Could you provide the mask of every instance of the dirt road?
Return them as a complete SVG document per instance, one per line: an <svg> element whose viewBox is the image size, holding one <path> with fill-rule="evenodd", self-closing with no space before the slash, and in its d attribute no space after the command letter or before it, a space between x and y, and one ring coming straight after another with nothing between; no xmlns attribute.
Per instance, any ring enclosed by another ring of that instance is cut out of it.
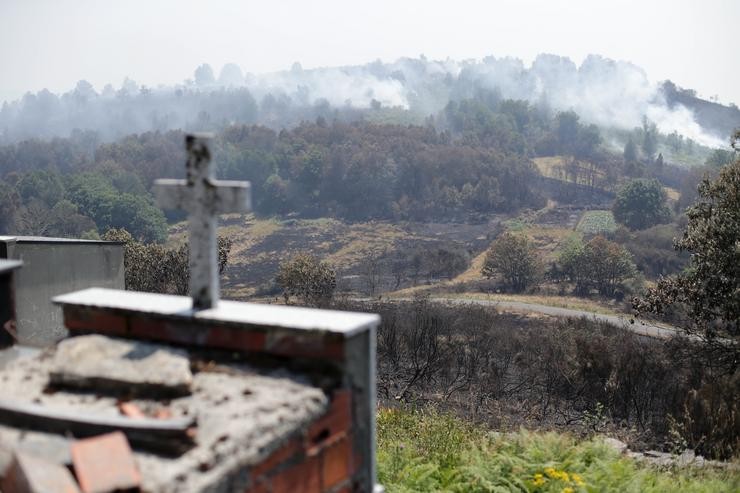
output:
<svg viewBox="0 0 740 493"><path fill-rule="evenodd" d="M612 315L602 314L581 310L571 309L524 302L511 301L486 300L433 297L430 301L442 302L452 304L474 304L494 307L499 309L520 312L535 312L557 317L572 318L584 318L608 323L633 332L640 335L663 339L673 337L679 333L678 329L654 324L646 321L634 320L628 315Z"/></svg>

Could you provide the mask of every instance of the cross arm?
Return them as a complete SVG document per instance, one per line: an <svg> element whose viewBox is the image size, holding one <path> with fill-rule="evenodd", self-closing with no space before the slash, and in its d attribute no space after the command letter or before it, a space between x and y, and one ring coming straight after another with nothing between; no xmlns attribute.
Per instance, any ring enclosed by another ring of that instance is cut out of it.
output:
<svg viewBox="0 0 740 493"><path fill-rule="evenodd" d="M190 209L187 205L189 201L189 194L186 180L178 179L157 179L154 184L153 191L156 202L161 208L171 210L180 209Z"/></svg>
<svg viewBox="0 0 740 493"><path fill-rule="evenodd" d="M202 204L206 209L218 214L237 212L251 212L251 187L250 182L218 180L207 180L206 204ZM188 180L176 179L157 179L155 183L153 189L157 204L164 209L175 209L191 211L195 208L193 195L189 190Z"/></svg>
<svg viewBox="0 0 740 493"><path fill-rule="evenodd" d="M250 182L238 181L214 180L209 182L215 191L214 196L214 212L220 214L238 212L249 212L252 210L251 197L251 186Z"/></svg>

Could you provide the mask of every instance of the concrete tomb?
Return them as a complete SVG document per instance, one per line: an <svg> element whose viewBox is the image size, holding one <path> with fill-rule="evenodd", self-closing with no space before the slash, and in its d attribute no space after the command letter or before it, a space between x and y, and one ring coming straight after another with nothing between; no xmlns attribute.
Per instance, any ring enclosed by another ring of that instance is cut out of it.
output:
<svg viewBox="0 0 740 493"><path fill-rule="evenodd" d="M58 485L70 484L64 470L73 470L72 484L84 493L102 493L122 488L151 492L279 492L332 493L383 491L375 482L375 350L378 315L218 300L215 258L208 249L215 248L215 214L225 209L214 205L213 183L208 175L202 185L211 197L186 207L206 225L196 263L210 262L209 268L192 264L193 298L92 287L55 297L70 337L42 353L12 361L0 373L0 490L18 493L17 478L40 485L39 464L48 464L48 471L58 471ZM227 209L243 210L246 186L227 190ZM208 154L207 146L188 136L189 161ZM175 202L188 205L187 196Z"/></svg>
<svg viewBox="0 0 740 493"><path fill-rule="evenodd" d="M60 309L51 303L52 297L68 292L95 286L120 289L124 288L123 244L117 242L22 236L0 236L0 259L21 260L24 265L15 276L15 289L17 343L25 346L44 347L51 345L66 336Z"/></svg>

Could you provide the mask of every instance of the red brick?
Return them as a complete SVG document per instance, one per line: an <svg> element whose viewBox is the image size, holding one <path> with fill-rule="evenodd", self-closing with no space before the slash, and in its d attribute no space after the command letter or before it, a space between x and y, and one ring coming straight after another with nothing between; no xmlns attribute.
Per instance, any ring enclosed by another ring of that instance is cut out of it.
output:
<svg viewBox="0 0 740 493"><path fill-rule="evenodd" d="M350 390L346 389L341 389L333 392L332 398L328 412L309 426L307 437L309 441L308 446L313 447L341 433L346 433L350 431L352 423L352 395Z"/></svg>
<svg viewBox="0 0 740 493"><path fill-rule="evenodd" d="M128 325L126 316L95 309L71 307L64 307L64 318L65 326L71 331L89 331L97 333L120 335L126 334Z"/></svg>
<svg viewBox="0 0 740 493"><path fill-rule="evenodd" d="M270 486L269 481L263 478L255 479L254 483L247 489L245 493L271 493L271 489Z"/></svg>
<svg viewBox="0 0 740 493"><path fill-rule="evenodd" d="M354 472L352 456L352 443L350 437L343 437L325 446L322 456L322 488L325 489L334 487L351 478Z"/></svg>
<svg viewBox="0 0 740 493"><path fill-rule="evenodd" d="M176 340L171 340L170 337L168 324L167 320L155 318L138 316L132 316L129 321L129 332L130 336L145 339L165 341L176 342L193 342L186 339L187 332L183 331Z"/></svg>
<svg viewBox="0 0 740 493"><path fill-rule="evenodd" d="M205 344L209 347L231 349L239 351L256 352L263 351L266 341L266 333L262 331L247 330L242 328L220 327L213 327L208 330Z"/></svg>
<svg viewBox="0 0 740 493"><path fill-rule="evenodd" d="M16 452L9 467L5 472L5 477L0 486L5 493L79 493L78 487L69 471L62 465L51 463L30 455Z"/></svg>
<svg viewBox="0 0 740 493"><path fill-rule="evenodd" d="M263 461L252 468L252 476L256 478L268 472L302 452L303 449L301 440L297 439L292 439L272 453Z"/></svg>
<svg viewBox="0 0 740 493"><path fill-rule="evenodd" d="M302 357L314 359L331 359L337 361L343 360L344 356L344 343L340 340L335 340L326 334L308 333L288 333L284 331L282 332L272 332L267 339L265 346L265 352L281 356Z"/></svg>
<svg viewBox="0 0 740 493"><path fill-rule="evenodd" d="M271 478L272 482L272 493L321 493L321 474L319 457L308 458L304 461L294 465Z"/></svg>
<svg viewBox="0 0 740 493"><path fill-rule="evenodd" d="M116 432L78 441L72 444L71 451L74 470L83 493L105 493L118 490L124 490L138 488L141 480L140 475L128 442L124 434L120 432Z"/></svg>
<svg viewBox="0 0 740 493"><path fill-rule="evenodd" d="M246 330L242 328L219 326L212 327L183 324L168 320L139 316L130 318L129 329L129 336L174 343L240 351L262 351L265 345L266 335L263 331Z"/></svg>

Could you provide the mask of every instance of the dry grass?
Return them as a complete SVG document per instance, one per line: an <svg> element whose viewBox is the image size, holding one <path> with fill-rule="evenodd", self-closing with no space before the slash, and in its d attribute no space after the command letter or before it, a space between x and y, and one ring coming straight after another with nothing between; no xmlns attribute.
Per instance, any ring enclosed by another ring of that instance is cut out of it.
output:
<svg viewBox="0 0 740 493"><path fill-rule="evenodd" d="M681 195L679 191L673 188L669 187L663 187L667 197L669 201L677 202L679 200Z"/></svg>
<svg viewBox="0 0 740 493"><path fill-rule="evenodd" d="M378 256L384 252L393 250L398 241L412 239L414 238L397 226L387 223L359 223L350 226L341 239L341 247L329 255L325 260L333 265L341 268L345 268L361 262L371 256Z"/></svg>
<svg viewBox="0 0 740 493"><path fill-rule="evenodd" d="M605 305L593 300L568 296L525 295L509 294L500 294L496 293L490 294L477 292L479 293L462 293L436 294L431 298L447 298L465 300L475 300L496 302L498 301L527 303L576 310L580 310L595 313L613 315L619 313L612 307Z"/></svg>
<svg viewBox="0 0 740 493"><path fill-rule="evenodd" d="M564 181L568 181L566 170L566 158L563 156L550 156L546 157L538 157L532 159L541 175L546 177ZM578 183L584 185L588 185L588 182L585 176L580 176L578 179ZM604 172L600 170L594 170L594 174L598 179L603 178ZM589 167L589 163L585 161L578 161L579 166L585 169Z"/></svg>
<svg viewBox="0 0 740 493"><path fill-rule="evenodd" d="M547 177L560 179L564 164L564 160L562 156L550 156L548 157L538 157L532 159L541 174Z"/></svg>
<svg viewBox="0 0 740 493"><path fill-rule="evenodd" d="M243 253L269 236L274 234L282 228L281 223L274 219L256 219L252 216L248 216L241 224L233 224L219 228L219 234L230 238L233 242L230 254L232 259L240 257Z"/></svg>
<svg viewBox="0 0 740 493"><path fill-rule="evenodd" d="M566 239L574 234L579 234L568 228L560 228L537 226L526 228L524 232L530 239L539 252L541 259L546 263L555 260L562 245Z"/></svg>
<svg viewBox="0 0 740 493"><path fill-rule="evenodd" d="M473 258L468 269L454 278L450 282L452 285L456 284L479 280L483 279L481 272L487 252L483 251Z"/></svg>

